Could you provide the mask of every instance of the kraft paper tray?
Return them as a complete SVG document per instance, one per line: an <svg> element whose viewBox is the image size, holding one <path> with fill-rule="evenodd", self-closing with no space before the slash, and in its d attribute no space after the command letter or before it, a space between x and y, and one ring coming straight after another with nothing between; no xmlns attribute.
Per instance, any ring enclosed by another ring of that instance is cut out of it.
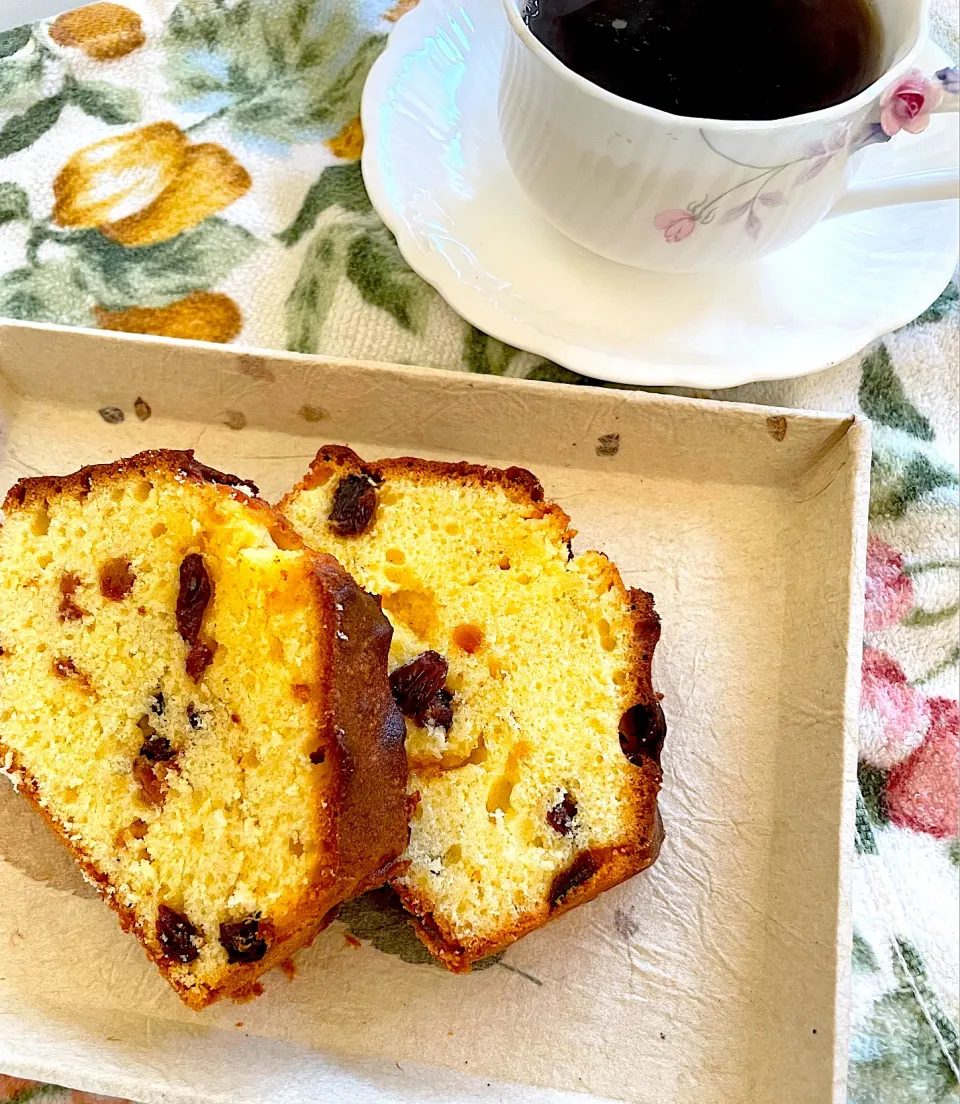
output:
<svg viewBox="0 0 960 1104"><path fill-rule="evenodd" d="M626 1100L654 1104L842 1103L846 1064L850 878L870 428L859 419L591 388L563 386L14 324L0 325L0 493L22 474L61 473L152 447L195 448L203 462L254 478L272 499L299 477L321 443L348 442L363 455L412 454L530 467L573 518L577 548L597 547L618 562L627 583L653 591L664 623L655 671L669 725L662 807L668 837L657 866L514 945L497 966L461 978L355 941L338 921L297 957L294 981L274 971L254 1004L220 1004L200 1015L185 1010L9 785L0 780L0 1070L154 1104L309 1104L313 1102Z"/></svg>

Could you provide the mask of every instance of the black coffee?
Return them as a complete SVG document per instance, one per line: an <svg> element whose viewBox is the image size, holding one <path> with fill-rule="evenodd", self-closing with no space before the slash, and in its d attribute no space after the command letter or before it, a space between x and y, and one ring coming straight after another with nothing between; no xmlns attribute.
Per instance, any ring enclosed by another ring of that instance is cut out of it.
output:
<svg viewBox="0 0 960 1104"><path fill-rule="evenodd" d="M882 31L868 0L526 0L523 17L537 38L569 68L598 85L628 99L680 115L740 120L781 118L840 103L866 88L881 73Z"/></svg>

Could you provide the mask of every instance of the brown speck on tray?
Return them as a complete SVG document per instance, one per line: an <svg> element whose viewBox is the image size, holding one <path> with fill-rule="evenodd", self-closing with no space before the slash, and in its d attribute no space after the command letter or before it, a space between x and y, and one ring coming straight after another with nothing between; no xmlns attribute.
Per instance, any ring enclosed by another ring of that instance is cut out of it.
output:
<svg viewBox="0 0 960 1104"><path fill-rule="evenodd" d="M603 457L611 457L618 454L620 446L620 433L610 433L599 436L595 449L597 455Z"/></svg>
<svg viewBox="0 0 960 1104"><path fill-rule="evenodd" d="M783 441L787 433L788 423L786 417L782 415L771 415L766 420L767 429L771 436L778 442Z"/></svg>
<svg viewBox="0 0 960 1104"><path fill-rule="evenodd" d="M355 949L359 949L362 946L361 941L349 933L345 933L344 938L347 945Z"/></svg>
<svg viewBox="0 0 960 1104"><path fill-rule="evenodd" d="M244 355L238 358L238 365L240 372L256 380L272 383L275 379L274 371L268 366L264 357L255 355Z"/></svg>
<svg viewBox="0 0 960 1104"><path fill-rule="evenodd" d="M138 397L135 401L134 406L134 411L137 418L141 421L146 421L152 416L152 410L149 404L142 397Z"/></svg>
<svg viewBox="0 0 960 1104"><path fill-rule="evenodd" d="M235 1027L240 1028L244 1026L244 1022L243 1021L239 1021L235 1023Z"/></svg>
<svg viewBox="0 0 960 1104"><path fill-rule="evenodd" d="M288 958L280 962L279 967L282 971L289 981L293 981L296 975L296 967L293 959Z"/></svg>
<svg viewBox="0 0 960 1104"><path fill-rule="evenodd" d="M617 908L614 912L614 927L623 940L629 942L639 929L639 925L632 915L621 908Z"/></svg>
<svg viewBox="0 0 960 1104"><path fill-rule="evenodd" d="M120 408L112 406L105 406L98 411L101 418L108 424L114 425L122 423L125 417L124 413Z"/></svg>
<svg viewBox="0 0 960 1104"><path fill-rule="evenodd" d="M223 418L223 423L226 427L236 431L244 429L247 424L247 420L246 415L239 411L226 411Z"/></svg>

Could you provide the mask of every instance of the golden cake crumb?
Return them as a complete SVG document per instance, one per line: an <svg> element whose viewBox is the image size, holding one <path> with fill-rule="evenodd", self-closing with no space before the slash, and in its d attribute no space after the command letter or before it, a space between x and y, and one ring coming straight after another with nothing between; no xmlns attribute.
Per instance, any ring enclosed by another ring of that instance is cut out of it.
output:
<svg viewBox="0 0 960 1104"><path fill-rule="evenodd" d="M558 506L544 501L542 488L531 473L403 458L369 463L341 446L325 446L300 485L279 506L306 542L337 557L365 588L378 595L394 627L391 685L407 724L412 828L403 870L392 883L416 918L421 939L449 968L460 971L567 909L652 864L663 835L656 800L661 780L659 753L665 728L650 666L660 627L650 594L625 588L614 564L596 551L572 555L570 520Z"/></svg>
<svg viewBox="0 0 960 1104"><path fill-rule="evenodd" d="M256 977L314 938L340 900L381 882L408 838L403 724L386 680L390 629L375 600L362 592L333 559L310 550L250 486L199 465L189 453L155 452L59 478L22 479L7 495L0 541L0 765L48 821L186 1003L198 1009L221 997L253 994Z"/></svg>

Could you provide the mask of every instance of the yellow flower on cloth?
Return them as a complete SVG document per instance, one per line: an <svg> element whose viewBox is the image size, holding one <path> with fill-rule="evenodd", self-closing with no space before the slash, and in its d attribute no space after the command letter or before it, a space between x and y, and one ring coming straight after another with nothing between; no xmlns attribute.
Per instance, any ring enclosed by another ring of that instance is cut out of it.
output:
<svg viewBox="0 0 960 1104"><path fill-rule="evenodd" d="M197 292L164 307L150 308L137 307L119 311L109 311L98 307L93 311L100 329L167 337L225 343L235 339L242 328L241 313L236 303L228 296L219 293Z"/></svg>
<svg viewBox="0 0 960 1104"><path fill-rule="evenodd" d="M90 58L102 61L118 59L136 50L144 44L145 37L140 16L129 8L113 3L102 2L92 4L60 15L49 28L50 38L60 46L78 48Z"/></svg>
<svg viewBox="0 0 960 1104"><path fill-rule="evenodd" d="M160 122L92 144L76 152L63 167L54 182L54 222L63 227L76 229L95 228L123 246L145 246L168 240L230 205L248 191L252 182L248 173L224 147L213 143L191 144L183 131L172 122Z"/></svg>
<svg viewBox="0 0 960 1104"><path fill-rule="evenodd" d="M361 121L359 115L349 121L345 127L335 136L325 143L328 149L338 158L349 161L359 160L362 154L364 139Z"/></svg>
<svg viewBox="0 0 960 1104"><path fill-rule="evenodd" d="M417 6L418 0L397 0L393 7L388 10L384 16L385 21L396 22L411 10Z"/></svg>

